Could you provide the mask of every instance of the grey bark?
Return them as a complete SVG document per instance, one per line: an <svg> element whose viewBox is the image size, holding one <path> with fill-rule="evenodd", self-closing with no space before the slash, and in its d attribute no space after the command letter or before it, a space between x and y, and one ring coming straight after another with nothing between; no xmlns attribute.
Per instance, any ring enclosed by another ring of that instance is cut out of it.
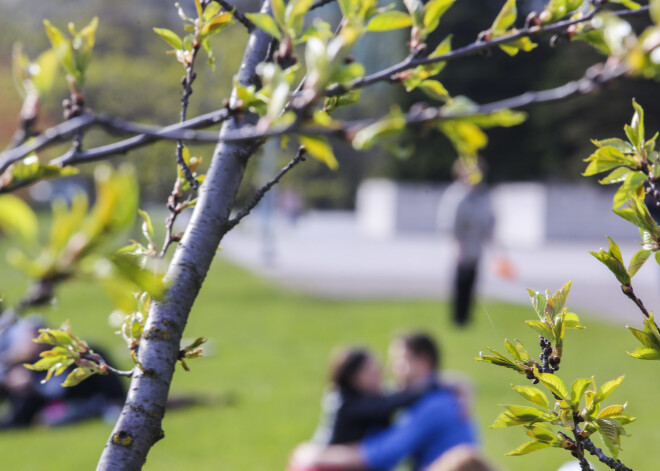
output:
<svg viewBox="0 0 660 471"><path fill-rule="evenodd" d="M222 238L229 228L228 219L249 157L256 148L255 142L221 143L216 148L189 225L174 255L166 276L170 286L164 299L151 307L140 344L138 357L145 370L136 369L123 410L107 442L97 467L97 471L133 471L141 469L151 448L164 435L161 426L171 381L179 353L180 341L189 314ZM246 86L253 80L257 64L266 58L270 37L256 28L251 34L238 75L238 80ZM225 122L220 132L220 136L238 129L255 118L248 115L243 120L231 119ZM263 0L261 11L269 13L269 0ZM232 104L236 102L236 96L232 95Z"/></svg>

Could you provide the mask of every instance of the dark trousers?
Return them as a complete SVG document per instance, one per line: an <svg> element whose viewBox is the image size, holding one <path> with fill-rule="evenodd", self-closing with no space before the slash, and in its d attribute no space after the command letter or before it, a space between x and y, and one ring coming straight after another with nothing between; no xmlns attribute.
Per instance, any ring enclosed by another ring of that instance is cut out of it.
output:
<svg viewBox="0 0 660 471"><path fill-rule="evenodd" d="M459 263L456 270L454 283L453 302L453 319L455 323L460 326L466 325L470 318L471 309L474 296L474 289L477 273L477 262L471 263Z"/></svg>

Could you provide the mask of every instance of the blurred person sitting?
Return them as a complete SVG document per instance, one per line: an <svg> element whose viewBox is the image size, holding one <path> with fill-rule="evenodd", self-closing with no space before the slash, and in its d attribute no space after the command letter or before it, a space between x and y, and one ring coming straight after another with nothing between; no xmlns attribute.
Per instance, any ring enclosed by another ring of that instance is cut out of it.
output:
<svg viewBox="0 0 660 471"><path fill-rule="evenodd" d="M413 470L418 471L426 470L447 451L459 445L475 445L477 441L475 427L469 417L455 389L443 385L437 375L440 357L438 347L431 337L422 333L399 336L392 344L389 351L393 374L401 387L408 388L429 386L429 390L417 401L407 408L396 422L385 431L370 436L358 443L323 447L313 444L303 444L294 451L291 461L292 468L325 470L330 469L353 470L357 469L386 470L393 469L406 458L412 461Z"/></svg>
<svg viewBox="0 0 660 471"><path fill-rule="evenodd" d="M94 375L74 387L61 387L63 382L74 367L70 367L59 376L53 376L48 382L42 383L46 376L46 371L34 371L26 369L23 364L37 362L39 354L48 347L32 342L38 335L39 328L44 328L43 321L37 316L30 316L23 318L19 318L0 333L0 400L6 400L9 407L5 417L0 418L0 429L22 427L38 424L51 426L69 423L92 417L103 417L111 422L119 414L125 398L124 388L118 377L107 375ZM92 349L107 359L106 355L96 347Z"/></svg>
<svg viewBox="0 0 660 471"><path fill-rule="evenodd" d="M369 434L381 431L389 426L393 415L398 409L410 405L428 391L429 385L424 385L399 392L387 393L383 391L381 368L376 358L368 350L361 348L341 349L333 355L330 370L330 389L325 395L322 402L323 416L319 427L312 440L319 445L327 445L353 443L363 439Z"/></svg>
<svg viewBox="0 0 660 471"><path fill-rule="evenodd" d="M495 219L489 190L484 180L486 168L485 163L481 162L470 165L462 160L457 160L452 168L454 181L444 192L439 203L437 223L440 229L450 229L457 248L456 264L452 299L453 319L456 325L463 326L469 322L473 301L478 269L484 246L492 239L495 223Z"/></svg>

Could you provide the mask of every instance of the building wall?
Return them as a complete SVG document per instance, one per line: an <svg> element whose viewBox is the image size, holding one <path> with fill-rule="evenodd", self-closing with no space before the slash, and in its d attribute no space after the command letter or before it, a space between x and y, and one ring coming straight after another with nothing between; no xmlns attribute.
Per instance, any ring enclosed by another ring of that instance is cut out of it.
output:
<svg viewBox="0 0 660 471"><path fill-rule="evenodd" d="M520 182L495 185L492 189L492 199L497 222L496 227L496 238L503 243L533 247L549 241L584 239L602 239L606 234L623 241L639 238L633 228L611 212L613 189L596 187L586 185L548 184L533 182ZM404 234L431 234L444 231L437 224L438 218L442 218L443 208L439 208L439 201L448 184L428 185L405 184L383 179L363 181L358 190L356 204L357 229L364 236L375 238L386 238Z"/></svg>

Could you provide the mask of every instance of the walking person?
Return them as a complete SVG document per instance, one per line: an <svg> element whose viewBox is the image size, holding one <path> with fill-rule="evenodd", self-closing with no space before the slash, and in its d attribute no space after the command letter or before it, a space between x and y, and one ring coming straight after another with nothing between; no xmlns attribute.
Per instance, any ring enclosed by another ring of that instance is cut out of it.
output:
<svg viewBox="0 0 660 471"><path fill-rule="evenodd" d="M479 170L482 179L474 183L475 170L468 167L463 161L459 160L453 166L454 181L447 189L441 198L438 213L438 224L440 228L450 228L457 250L452 299L453 319L456 325L465 326L470 320L479 265L484 246L492 239L495 223L495 219L489 189L484 181L485 165L481 162Z"/></svg>

